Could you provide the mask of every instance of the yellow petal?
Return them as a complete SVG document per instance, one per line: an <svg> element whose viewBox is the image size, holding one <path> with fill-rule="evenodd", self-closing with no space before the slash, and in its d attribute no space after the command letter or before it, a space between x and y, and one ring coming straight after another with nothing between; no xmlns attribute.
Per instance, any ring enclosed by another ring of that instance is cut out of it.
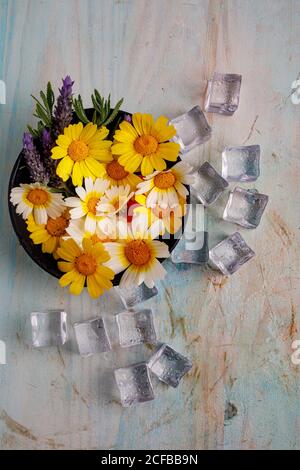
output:
<svg viewBox="0 0 300 470"><path fill-rule="evenodd" d="M63 287L67 286L68 285L72 282L74 282L77 278L78 280L78 275L79 273L74 269L72 269L72 270L63 275L59 280L59 284Z"/></svg>
<svg viewBox="0 0 300 470"><path fill-rule="evenodd" d="M60 147L56 146L58 147L53 147L51 151L51 158L54 159L60 159L67 156L67 149Z"/></svg>
<svg viewBox="0 0 300 470"><path fill-rule="evenodd" d="M135 150L132 144L128 143L119 143L114 145L111 148L112 153L116 155L121 155Z"/></svg>
<svg viewBox="0 0 300 470"><path fill-rule="evenodd" d="M72 176L72 182L74 186L82 186L83 176L79 162L75 162L75 163L73 167Z"/></svg>
<svg viewBox="0 0 300 470"><path fill-rule="evenodd" d="M132 122L134 127L138 133L139 135L143 135L142 118L142 114L140 113L134 113L132 116Z"/></svg>
<svg viewBox="0 0 300 470"><path fill-rule="evenodd" d="M88 143L91 138L96 134L97 130L97 125L92 123L90 123L85 126L80 135L80 140Z"/></svg>
<svg viewBox="0 0 300 470"><path fill-rule="evenodd" d="M72 262L68 262L60 261L57 263L58 265L59 270L65 273L70 271L74 268L74 264Z"/></svg>
<svg viewBox="0 0 300 470"><path fill-rule="evenodd" d="M79 122L79 123L72 125L72 130L71 128L72 134L73 141L74 140L79 140L82 130L83 130L83 126L82 122Z"/></svg>
<svg viewBox="0 0 300 470"><path fill-rule="evenodd" d="M103 174L103 167L98 161L91 157L89 157L85 159L85 163L87 167L94 176L99 177Z"/></svg>
<svg viewBox="0 0 300 470"><path fill-rule="evenodd" d="M143 133L146 134L150 134L153 126L154 122L153 118L151 114L142 114L142 125Z"/></svg>
<svg viewBox="0 0 300 470"><path fill-rule="evenodd" d="M57 138L56 143L57 145L67 150L70 144L71 144L71 138L63 134L62 134Z"/></svg>
<svg viewBox="0 0 300 470"><path fill-rule="evenodd" d="M150 156L150 160L155 170L161 171L165 170L167 166L165 161L159 155L153 154Z"/></svg>
<svg viewBox="0 0 300 470"><path fill-rule="evenodd" d="M143 176L146 176L152 173L153 171L153 166L151 162L149 157L144 157L141 164L141 172Z"/></svg>
<svg viewBox="0 0 300 470"><path fill-rule="evenodd" d="M94 274L94 277L97 283L100 287L105 289L108 290L112 288L112 282L100 273L101 272L96 271ZM107 269L113 273L113 271L108 268L105 269Z"/></svg>
<svg viewBox="0 0 300 470"><path fill-rule="evenodd" d="M52 253L56 250L58 242L58 237L49 236L51 237L43 243L42 247L42 251L45 253Z"/></svg>
<svg viewBox="0 0 300 470"><path fill-rule="evenodd" d="M131 124L124 120L119 126L119 128L127 134L133 135L132 136L136 139L138 137L138 133L137 132Z"/></svg>
<svg viewBox="0 0 300 470"><path fill-rule="evenodd" d="M176 161L177 160L180 148L179 144L172 142L169 142L165 143L159 143L158 148L157 155L161 157L166 160L172 161Z"/></svg>
<svg viewBox="0 0 300 470"><path fill-rule="evenodd" d="M174 126L170 125L168 125L168 120L165 116L160 116L155 123L151 134L159 140L159 142L164 142L169 140L176 135L176 130Z"/></svg>
<svg viewBox="0 0 300 470"><path fill-rule="evenodd" d="M89 293L92 298L97 298L103 293L103 289L100 287L96 281L95 277L92 275L88 276L87 277L87 288Z"/></svg>
<svg viewBox="0 0 300 470"><path fill-rule="evenodd" d="M72 171L73 165L74 165L74 161L68 156L66 157L64 157L59 163L56 169L56 171L57 175L63 179L63 181L66 181L69 177Z"/></svg>
<svg viewBox="0 0 300 470"><path fill-rule="evenodd" d="M71 283L69 290L71 294L76 295L80 295L84 287L85 281L85 276L82 276L84 275L78 273L79 275L74 282Z"/></svg>

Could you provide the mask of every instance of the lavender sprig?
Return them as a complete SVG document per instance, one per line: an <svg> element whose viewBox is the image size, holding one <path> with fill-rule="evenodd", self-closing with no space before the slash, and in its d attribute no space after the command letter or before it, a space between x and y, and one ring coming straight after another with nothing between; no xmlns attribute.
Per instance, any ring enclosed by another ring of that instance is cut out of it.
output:
<svg viewBox="0 0 300 470"><path fill-rule="evenodd" d="M64 128L68 126L71 122L73 114L72 107L72 87L75 82L71 80L70 76L66 76L63 80L63 86L59 90L59 94L56 105L54 111L54 125L53 129L55 138L61 133L63 132Z"/></svg>
<svg viewBox="0 0 300 470"><path fill-rule="evenodd" d="M48 129L44 128L41 134L40 140L41 144L43 162L49 174L50 181L50 185L54 187L58 187L61 185L61 181L59 177L58 177L56 173L57 161L51 158L51 150L55 144L53 137L51 133Z"/></svg>
<svg viewBox="0 0 300 470"><path fill-rule="evenodd" d="M30 176L33 182L39 182L44 184L48 184L50 177L49 173L42 161L41 157L34 144L33 139L31 133L25 132L23 136L23 146L24 156L27 166L29 170Z"/></svg>

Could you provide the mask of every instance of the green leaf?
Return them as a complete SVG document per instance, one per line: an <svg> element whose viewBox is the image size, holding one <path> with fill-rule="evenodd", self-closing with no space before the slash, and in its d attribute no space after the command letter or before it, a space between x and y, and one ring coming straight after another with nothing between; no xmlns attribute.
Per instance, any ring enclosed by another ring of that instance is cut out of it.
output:
<svg viewBox="0 0 300 470"><path fill-rule="evenodd" d="M75 112L80 120L86 124L90 122L86 115L86 114L83 107L82 99L80 95L78 95L78 98L73 98L73 104Z"/></svg>
<svg viewBox="0 0 300 470"><path fill-rule="evenodd" d="M112 122L116 117L124 100L124 97L117 102L117 103L114 109L110 114L108 118L101 124L105 126L106 126Z"/></svg>
<svg viewBox="0 0 300 470"><path fill-rule="evenodd" d="M49 108L52 114L53 107L55 100L55 96L52 87L51 82L48 82L47 87L47 93L46 91L47 96L47 100Z"/></svg>

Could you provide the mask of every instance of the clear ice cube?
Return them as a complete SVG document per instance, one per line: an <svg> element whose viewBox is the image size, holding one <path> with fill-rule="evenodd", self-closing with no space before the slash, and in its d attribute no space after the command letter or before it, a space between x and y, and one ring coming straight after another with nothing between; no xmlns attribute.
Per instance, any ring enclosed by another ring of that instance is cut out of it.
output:
<svg viewBox="0 0 300 470"><path fill-rule="evenodd" d="M195 173L195 182L191 185L194 195L204 206L208 206L214 203L221 194L228 186L227 181L206 161L199 169L197 173Z"/></svg>
<svg viewBox="0 0 300 470"><path fill-rule="evenodd" d="M127 407L139 403L149 401L154 399L154 393L150 377L148 368L146 363L140 363L127 367L118 369L114 371L116 382L120 392L122 406Z"/></svg>
<svg viewBox="0 0 300 470"><path fill-rule="evenodd" d="M155 353L148 362L149 369L163 382L173 387L177 387L182 377L191 369L192 365L191 361L173 349L167 344L163 344Z"/></svg>
<svg viewBox="0 0 300 470"><path fill-rule="evenodd" d="M260 174L260 145L251 145L249 146L226 147L222 153L222 176L228 181L232 181L249 182L257 180Z"/></svg>
<svg viewBox="0 0 300 470"><path fill-rule="evenodd" d="M122 347L128 347L136 345L143 343L156 343L156 334L153 319L153 312L149 309L145 309L138 311L126 311L119 313L116 317L119 333L119 342Z"/></svg>
<svg viewBox="0 0 300 470"><path fill-rule="evenodd" d="M30 315L30 321L32 340L32 345L37 348L53 346L61 346L65 344L68 338L67 325L67 312L56 310L49 310L42 312L32 312Z"/></svg>
<svg viewBox="0 0 300 470"><path fill-rule="evenodd" d="M188 152L193 148L198 145L202 144L208 140L211 136L211 128L208 123L202 111L199 106L195 106L189 111L177 117L170 121L170 124L174 126L176 130L177 134L172 140L180 145L182 154Z"/></svg>
<svg viewBox="0 0 300 470"><path fill-rule="evenodd" d="M241 75L235 74L228 74L214 73L212 79L208 81L205 100L205 111L210 112L228 115L232 115L236 110L238 108L241 83Z"/></svg>
<svg viewBox="0 0 300 470"><path fill-rule="evenodd" d="M78 347L79 353L82 357L87 357L97 353L101 353L110 350L111 348L108 336L106 330L104 322L102 318L96 318L81 322L74 323L74 327L75 335Z"/></svg>
<svg viewBox="0 0 300 470"><path fill-rule="evenodd" d="M157 295L158 291L156 287L148 288L143 282L141 285L135 288L125 288L115 287L123 303L126 308L131 308L138 304L148 300Z"/></svg>
<svg viewBox="0 0 300 470"><path fill-rule="evenodd" d="M208 236L206 218L206 211L203 205L198 203L191 203L188 207L188 212L184 226L184 232L181 238L177 243L172 251L171 258L173 263L196 264L202 265L206 263L208 259Z"/></svg>
<svg viewBox="0 0 300 470"><path fill-rule="evenodd" d="M255 254L252 249L248 246L243 238L239 232L235 232L235 233L225 239L218 244L210 250L209 254L209 258L212 263L214 267L218 268L224 275L231 275L236 271L244 264L256 255Z"/></svg>
<svg viewBox="0 0 300 470"><path fill-rule="evenodd" d="M205 264L208 260L208 232L204 231L205 232L198 232L194 233L192 239L191 234L184 234L176 245L172 252L171 257L173 263L194 264L201 265Z"/></svg>
<svg viewBox="0 0 300 470"><path fill-rule="evenodd" d="M237 187L232 191L230 193L229 198L223 214L223 219L229 222L231 222L246 228L256 228L259 224L268 201L268 196L260 193L254 190L249 190Z"/></svg>

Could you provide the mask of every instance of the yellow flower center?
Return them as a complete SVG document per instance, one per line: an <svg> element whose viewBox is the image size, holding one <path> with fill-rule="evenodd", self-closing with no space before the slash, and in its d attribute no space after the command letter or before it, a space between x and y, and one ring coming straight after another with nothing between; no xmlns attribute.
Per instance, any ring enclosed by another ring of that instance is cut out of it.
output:
<svg viewBox="0 0 300 470"><path fill-rule="evenodd" d="M66 228L68 227L69 223L69 222L65 217L61 216L55 219L51 218L49 218L46 225L46 229L48 233L52 236L57 237L63 236L66 232Z"/></svg>
<svg viewBox="0 0 300 470"><path fill-rule="evenodd" d="M75 263L75 267L77 271L85 276L91 275L94 274L97 268L97 262L94 256L84 253L82 254L76 258Z"/></svg>
<svg viewBox="0 0 300 470"><path fill-rule="evenodd" d="M78 140L75 140L69 145L68 150L68 154L73 161L80 161L85 159L88 155L89 150L87 145L82 141Z"/></svg>
<svg viewBox="0 0 300 470"><path fill-rule="evenodd" d="M108 175L113 179L119 181L117 180L121 180L127 177L128 173L129 172L125 171L124 167L119 164L118 161L115 160L107 164L106 170Z"/></svg>
<svg viewBox="0 0 300 470"><path fill-rule="evenodd" d="M133 240L128 243L125 248L125 255L130 263L136 266L142 266L146 264L147 264L151 257L151 252L146 242L142 240Z"/></svg>
<svg viewBox="0 0 300 470"><path fill-rule="evenodd" d="M145 135L140 136L135 140L134 145L135 150L139 153L143 155L147 155L152 154L156 152L158 146L158 142L157 141L153 136L145 134Z"/></svg>
<svg viewBox="0 0 300 470"><path fill-rule="evenodd" d="M91 197L87 203L88 211L95 215L96 215L96 207L99 201L99 198L95 197Z"/></svg>
<svg viewBox="0 0 300 470"><path fill-rule="evenodd" d="M33 189L29 191L27 195L27 199L34 205L42 205L49 201L49 196L47 192L45 190L36 188L38 189Z"/></svg>
<svg viewBox="0 0 300 470"><path fill-rule="evenodd" d="M167 189L173 186L176 180L176 179L173 173L171 172L167 172L165 173L161 173L155 176L154 179L154 185L160 189Z"/></svg>

